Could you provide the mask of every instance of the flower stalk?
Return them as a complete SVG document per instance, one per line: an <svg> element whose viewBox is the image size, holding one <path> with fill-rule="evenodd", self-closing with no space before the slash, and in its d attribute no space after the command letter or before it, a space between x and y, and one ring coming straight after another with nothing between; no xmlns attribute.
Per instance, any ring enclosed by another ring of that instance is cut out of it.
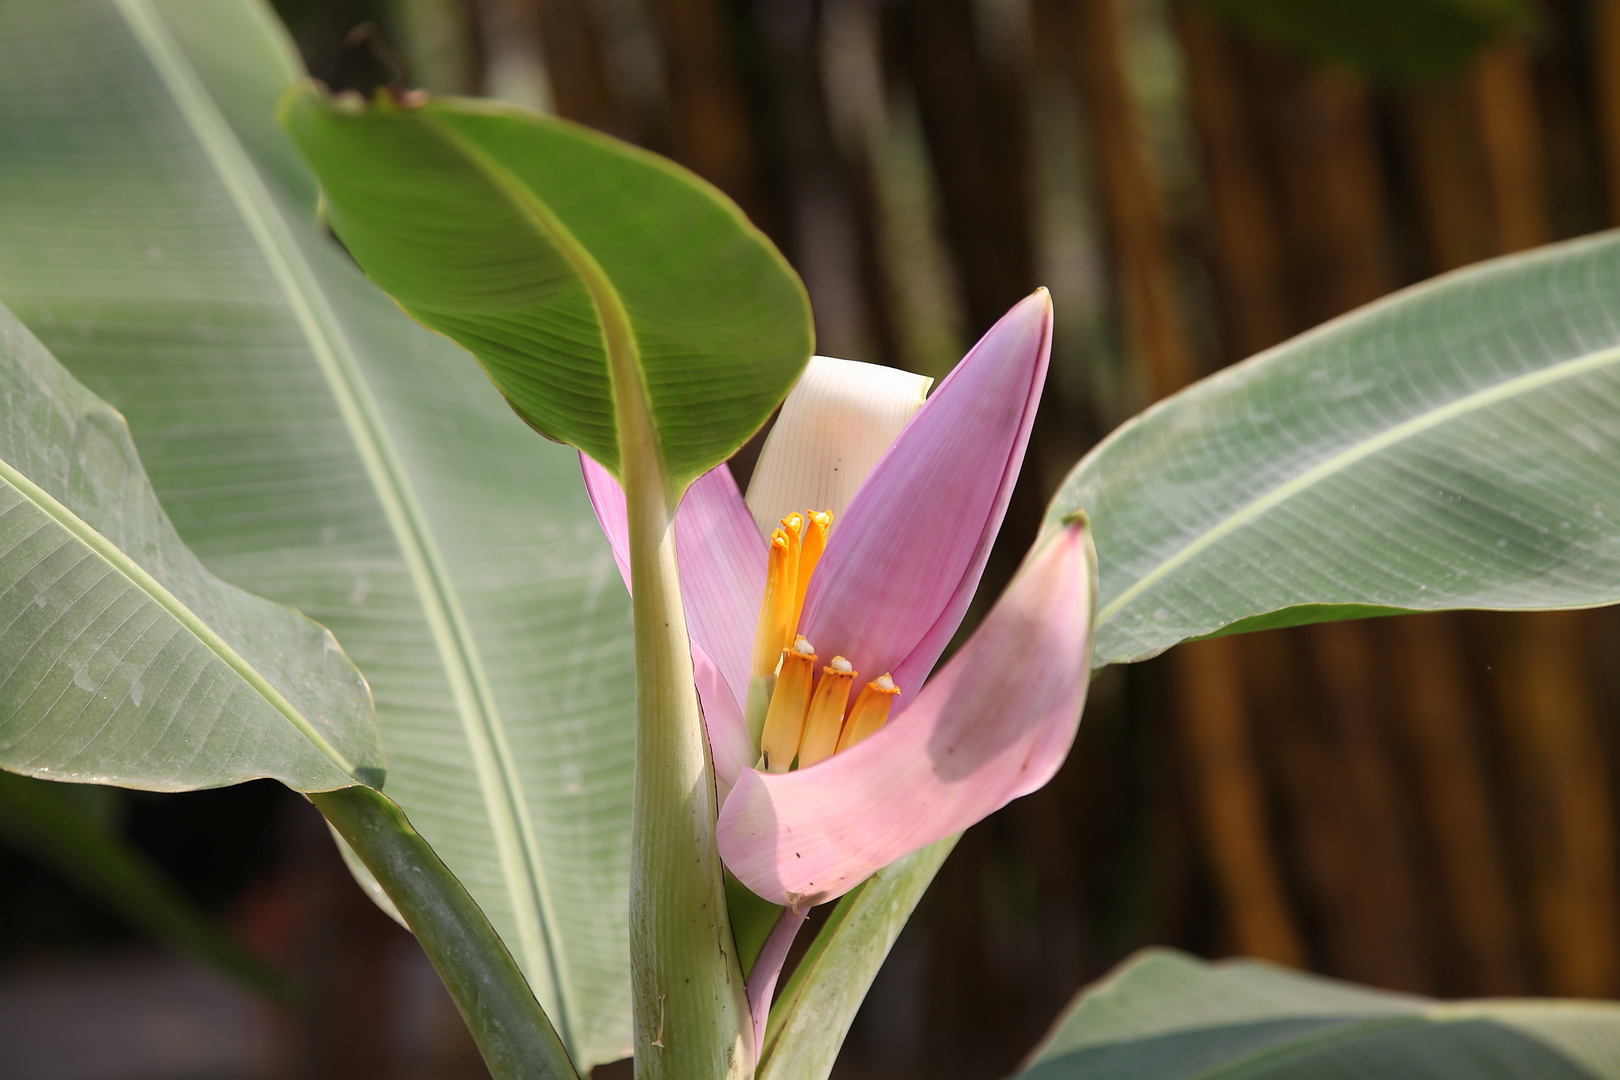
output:
<svg viewBox="0 0 1620 1080"><path fill-rule="evenodd" d="M673 516L682 493L664 474L626 313L589 258L580 262L602 319L619 431L636 661L636 764L633 789L629 907L635 1075L640 1080L684 1080L689 1077L746 1078L754 1072L754 1039L742 975L726 911L724 876L716 845L717 792L698 699L678 575Z"/></svg>
<svg viewBox="0 0 1620 1080"><path fill-rule="evenodd" d="M722 866L715 845L715 789L695 691L684 615L680 601L672 521L661 500L629 496L630 537L637 686L636 770L633 799L630 933L635 1021L635 1064L637 1080L692 1077L744 1077L752 1074L751 1021L726 911Z"/></svg>

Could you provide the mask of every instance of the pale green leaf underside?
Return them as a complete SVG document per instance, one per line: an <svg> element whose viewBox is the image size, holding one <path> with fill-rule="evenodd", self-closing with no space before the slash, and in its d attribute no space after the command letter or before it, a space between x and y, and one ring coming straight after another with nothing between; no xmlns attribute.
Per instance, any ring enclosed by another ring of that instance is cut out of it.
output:
<svg viewBox="0 0 1620 1080"><path fill-rule="evenodd" d="M633 697L627 599L584 496L574 453L535 437L462 350L416 325L366 282L317 225L314 183L272 118L278 95L301 72L269 9L245 0L0 0L0 294L72 370L126 413L159 496L188 544L220 576L303 611L333 629L371 684L389 760L387 791L468 888L516 957L581 1066L622 1056L629 1046L627 893Z"/></svg>
<svg viewBox="0 0 1620 1080"><path fill-rule="evenodd" d="M1620 1006L1606 1002L1492 1000L1450 1003L1363 988L1252 962L1208 963L1163 949L1136 956L1078 998L1034 1053L1019 1080L1335 1080L1352 1077L1389 1077L1404 1080L1609 1080L1620 1077Z"/></svg>
<svg viewBox="0 0 1620 1080"><path fill-rule="evenodd" d="M364 270L420 321L450 336L474 353L520 415L545 434L577 446L617 474L621 469L618 399L627 393L610 373L608 340L620 340L626 370L638 372L643 386L627 391L637 413L642 395L673 491L732 455L778 404L811 354L811 327L806 293L781 256L723 195L674 164L572 124L496 103L447 99L403 109L384 101L363 110L336 103L305 87L284 102L282 120L322 178L326 216Z"/></svg>
<svg viewBox="0 0 1620 1080"><path fill-rule="evenodd" d="M1049 521L1079 507L1092 519L1101 564L1096 664L1135 660L1250 618L1252 626L1311 621L1376 610L1523 609L1592 606L1620 601L1620 373L1620 237L1607 234L1458 272L1362 309L1183 391L1118 430L1077 465L1054 501Z"/></svg>
<svg viewBox="0 0 1620 1080"><path fill-rule="evenodd" d="M303 791L382 781L382 752L365 683L328 632L292 611L241 591L209 574L181 542L149 486L122 418L73 379L5 308L0 306L0 767L40 777L162 790L194 789L271 776Z"/></svg>

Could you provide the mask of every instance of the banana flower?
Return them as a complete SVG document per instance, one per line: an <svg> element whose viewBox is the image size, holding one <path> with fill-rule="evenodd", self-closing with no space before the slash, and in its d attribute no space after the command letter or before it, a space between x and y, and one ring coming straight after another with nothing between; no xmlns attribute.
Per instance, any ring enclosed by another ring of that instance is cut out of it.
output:
<svg viewBox="0 0 1620 1080"><path fill-rule="evenodd" d="M724 464L693 483L674 517L677 558L697 686L721 799L716 841L725 866L754 893L789 910L757 962L749 993L757 1031L788 945L807 908L839 897L882 866L966 827L1050 780L1072 744L1088 684L1095 567L1083 520L1068 522L1034 551L976 632L937 675L929 676L967 611L1018 476L1047 369L1052 325L1051 301L1042 289L1009 310L926 400L927 380L894 369L815 357L789 395L761 454L746 501ZM628 584L624 497L608 473L585 457L586 486Z"/></svg>

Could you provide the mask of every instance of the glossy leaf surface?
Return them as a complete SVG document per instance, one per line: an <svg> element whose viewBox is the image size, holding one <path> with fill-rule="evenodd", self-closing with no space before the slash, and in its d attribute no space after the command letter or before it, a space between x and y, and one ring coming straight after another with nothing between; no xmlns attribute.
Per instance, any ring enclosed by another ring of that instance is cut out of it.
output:
<svg viewBox="0 0 1620 1080"><path fill-rule="evenodd" d="M317 223L315 183L272 118L280 93L302 73L268 6L239 0L0 0L0 293L75 372L125 411L161 499L187 542L218 575L299 609L333 629L371 682L390 765L387 790L490 917L582 1068L626 1053L629 1035L626 905L633 706L628 606L580 485L576 455L533 435L464 352L413 322L362 277Z"/></svg>
<svg viewBox="0 0 1620 1080"><path fill-rule="evenodd" d="M668 482L674 492L728 457L767 419L811 354L811 331L805 291L780 255L720 192L674 164L584 128L499 103L449 99L401 108L385 96L369 107L327 99L311 87L287 97L282 120L323 181L325 215L363 269L421 322L452 337L473 352L516 410L540 432L575 445L622 479L623 397L644 398Z"/></svg>
<svg viewBox="0 0 1620 1080"><path fill-rule="evenodd" d="M1335 1080L1346 1077L1399 1077L1403 1080L1607 1080L1620 1076L1620 1006L1607 1002L1505 1000L1449 1003L1370 989L1251 962L1208 963L1171 951L1155 950L1140 954L1081 995L1035 1051L1019 1080Z"/></svg>
<svg viewBox="0 0 1620 1080"><path fill-rule="evenodd" d="M1075 467L1052 504L1049 523L1080 507L1093 522L1100 571L1096 665L1146 658L1180 641L1217 632L1406 610L1560 608L1620 601L1620 357L1620 236L1605 234L1460 271L1370 305L1220 373L1166 400L1117 430Z"/></svg>
<svg viewBox="0 0 1620 1080"><path fill-rule="evenodd" d="M329 632L296 613L214 578L187 550L157 502L121 416L75 381L6 309L0 307L0 729L0 767L32 776L172 791L218 786L269 776L301 790L325 790L383 779L383 755L366 684Z"/></svg>

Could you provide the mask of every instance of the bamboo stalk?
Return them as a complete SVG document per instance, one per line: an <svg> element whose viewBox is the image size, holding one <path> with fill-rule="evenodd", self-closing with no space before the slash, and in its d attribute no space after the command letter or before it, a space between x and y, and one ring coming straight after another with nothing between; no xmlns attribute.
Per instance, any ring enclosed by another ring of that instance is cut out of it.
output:
<svg viewBox="0 0 1620 1080"><path fill-rule="evenodd" d="M1237 640L1230 638L1215 638L1179 646L1175 671L1176 705L1199 791L1200 816L1235 950L1241 954L1299 967L1305 966L1306 957L1268 840L1264 788L1253 750Z"/></svg>
<svg viewBox="0 0 1620 1080"><path fill-rule="evenodd" d="M887 64L911 88L934 170L946 240L954 256L972 337L982 332L1035 286L1030 236L1026 133L1021 88L987 62L972 0L896 0L884 7L883 37Z"/></svg>
<svg viewBox="0 0 1620 1080"><path fill-rule="evenodd" d="M1243 103L1231 42L1209 14L1192 5L1177 6L1179 35L1188 79L1188 100L1201 148L1212 236L1211 255L1223 301L1220 310L1229 359L1240 359L1282 341L1296 328L1289 311L1283 248L1254 125Z"/></svg>
<svg viewBox="0 0 1620 1080"><path fill-rule="evenodd" d="M608 71L602 34L596 18L597 9L584 0L535 0L540 45L550 89L553 109L561 116L613 134L624 135L617 97Z"/></svg>
<svg viewBox="0 0 1620 1080"><path fill-rule="evenodd" d="M1153 397L1167 396L1192 381L1198 371L1178 285L1170 226L1159 179L1149 156L1126 71L1123 29L1115 0L1086 0L1068 7L1049 5L1041 11L1044 23L1065 37L1076 91L1084 107L1093 159L1100 164L1099 188L1120 275L1120 297L1131 347ZM1201 830L1236 950L1287 964L1304 965L1305 952L1278 869L1269 834L1264 791L1252 747L1248 703L1239 671L1242 646L1223 638L1180 646L1172 656L1176 721L1192 767Z"/></svg>
<svg viewBox="0 0 1620 1080"><path fill-rule="evenodd" d="M1370 623L1330 622L1311 627L1309 636L1321 680L1328 693L1328 711L1341 767L1348 780L1349 809L1363 854L1358 873L1371 918L1359 929L1356 962L1368 964L1366 977L1393 988L1431 992L1435 982L1429 941L1419 925L1420 895L1415 872L1417 864L1410 825L1418 816L1399 778L1387 723L1388 707L1380 691L1382 682L1371 640L1377 631Z"/></svg>
<svg viewBox="0 0 1620 1080"><path fill-rule="evenodd" d="M1498 839L1500 823L1493 811L1478 740L1476 714L1455 618L1445 613L1392 619L1385 623L1395 691L1400 700L1405 738L1421 781L1419 788L1436 838L1433 847L1450 921L1448 936L1454 935L1464 960L1467 993L1527 994L1529 987Z"/></svg>
<svg viewBox="0 0 1620 1080"><path fill-rule="evenodd" d="M1515 752L1520 813L1526 815L1534 836L1526 845L1532 871L1531 894L1547 991L1561 995L1607 998L1620 986L1620 939L1614 914L1620 906L1614 874L1615 839L1609 774L1590 677L1583 612L1536 612L1512 616L1512 658L1506 675L1507 727Z"/></svg>
<svg viewBox="0 0 1620 1080"><path fill-rule="evenodd" d="M1592 67L1596 82L1597 112L1600 125L1600 145L1606 167L1606 190L1610 223L1620 222L1620 0L1595 0L1592 4L1594 61Z"/></svg>
<svg viewBox="0 0 1620 1080"><path fill-rule="evenodd" d="M1482 260L1495 253L1493 211L1487 186L1486 163L1471 100L1462 86L1450 86L1410 91L1401 103L1406 148L1413 162L1413 174L1429 271L1442 272Z"/></svg>
<svg viewBox="0 0 1620 1080"><path fill-rule="evenodd" d="M1475 73L1473 86L1479 111L1499 253L1508 253L1536 246L1549 240L1548 210L1543 165L1544 150L1540 136L1533 83L1528 54L1522 44L1511 43L1494 48L1482 56Z"/></svg>
<svg viewBox="0 0 1620 1080"><path fill-rule="evenodd" d="M649 5L659 28L671 114L672 156L734 198L757 221L762 219L754 172L754 156L748 115L717 0L650 0Z"/></svg>
<svg viewBox="0 0 1620 1080"><path fill-rule="evenodd" d="M1073 22L1068 34L1079 96L1085 109L1094 156L1099 168L1100 191L1118 265L1121 303L1131 347L1146 373L1148 390L1153 399L1165 396L1192 382L1198 372L1178 291L1173 247L1160 182L1149 159L1125 67L1123 31L1115 0L1081 0L1069 9Z"/></svg>
<svg viewBox="0 0 1620 1080"><path fill-rule="evenodd" d="M1389 223L1378 149L1366 87L1349 73L1330 70L1308 70L1257 52L1249 57L1258 107L1275 152L1290 245L1291 268L1303 287L1303 323L1311 326L1385 294L1394 284L1388 233Z"/></svg>
<svg viewBox="0 0 1620 1080"><path fill-rule="evenodd" d="M1320 961L1335 973L1377 982L1376 953L1364 945L1379 916L1364 887L1369 854L1352 817L1350 783L1320 706L1322 694L1313 675L1306 631L1275 631L1249 635L1243 641L1242 658L1251 692L1253 730L1258 756L1279 792L1281 841L1290 866L1299 877L1301 913L1320 929L1311 941Z"/></svg>

